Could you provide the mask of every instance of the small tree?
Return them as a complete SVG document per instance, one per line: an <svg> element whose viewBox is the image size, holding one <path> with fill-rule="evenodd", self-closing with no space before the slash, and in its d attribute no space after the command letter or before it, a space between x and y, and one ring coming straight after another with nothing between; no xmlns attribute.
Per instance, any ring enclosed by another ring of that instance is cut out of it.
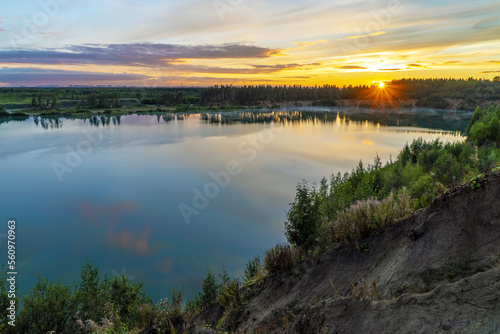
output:
<svg viewBox="0 0 500 334"><path fill-rule="evenodd" d="M213 272L209 270L203 279L202 284L202 290L201 301L203 306L205 307L209 305L216 300L218 293L219 289L219 285L216 283L216 279L214 274Z"/></svg>
<svg viewBox="0 0 500 334"><path fill-rule="evenodd" d="M53 109L57 109L58 107L58 102L56 94L53 94L52 97L51 102L51 106Z"/></svg>
<svg viewBox="0 0 500 334"><path fill-rule="evenodd" d="M244 273L244 280L247 281L251 280L254 277L258 274L262 267L260 256L257 256L247 262L246 267Z"/></svg>
<svg viewBox="0 0 500 334"><path fill-rule="evenodd" d="M38 100L37 107L40 109L44 109L44 95L42 92L39 96L38 94Z"/></svg>
<svg viewBox="0 0 500 334"><path fill-rule="evenodd" d="M33 108L36 108L34 109L38 108L38 105L37 100L33 95L32 99L32 103L31 101Z"/></svg>
<svg viewBox="0 0 500 334"><path fill-rule="evenodd" d="M306 182L298 184L295 199L287 213L287 220L285 223L285 234L289 242L302 248L306 252L314 246L316 242L318 228L321 224L324 218L321 210L325 207L321 201L325 199L321 191L317 191L314 187L310 188Z"/></svg>
<svg viewBox="0 0 500 334"><path fill-rule="evenodd" d="M122 322L131 325L140 321L139 305L147 304L151 304L152 302L148 296L142 291L143 283L133 284L124 273L120 276L116 276L109 281L109 300L117 310Z"/></svg>
<svg viewBox="0 0 500 334"><path fill-rule="evenodd" d="M76 298L79 306L79 310L84 320L90 319L97 322L105 316L106 291L104 282L101 282L99 275L99 270L98 266L88 260L87 263L82 263L81 276L81 282L78 290L76 293Z"/></svg>

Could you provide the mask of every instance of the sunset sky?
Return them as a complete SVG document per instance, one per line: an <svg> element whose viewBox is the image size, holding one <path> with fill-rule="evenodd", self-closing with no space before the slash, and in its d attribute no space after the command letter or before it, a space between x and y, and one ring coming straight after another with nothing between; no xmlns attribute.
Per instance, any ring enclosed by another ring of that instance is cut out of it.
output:
<svg viewBox="0 0 500 334"><path fill-rule="evenodd" d="M250 0L86 0L27 0L23 1L3 0L0 13L0 86L39 85L101 84L140 86L204 86L216 84L271 84L334 85L367 84L378 81L412 77L437 78L445 77L462 78L472 77L490 79L500 74L500 6L497 0L466 1L448 0L368 0L364 1L348 0L317 1L313 0L276 0L272 1Z"/></svg>

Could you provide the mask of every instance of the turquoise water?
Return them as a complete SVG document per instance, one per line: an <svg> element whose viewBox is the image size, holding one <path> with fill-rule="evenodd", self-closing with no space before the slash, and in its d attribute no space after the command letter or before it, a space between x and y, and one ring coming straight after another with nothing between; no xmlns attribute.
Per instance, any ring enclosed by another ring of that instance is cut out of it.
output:
<svg viewBox="0 0 500 334"><path fill-rule="evenodd" d="M87 258L93 259L108 276L124 272L135 282L143 282L146 291L156 300L170 294L171 288L181 288L189 296L199 289L202 275L208 268L220 273L222 265L233 275L241 275L247 260L285 239L282 233L286 210L293 199L297 183L304 179L316 183L322 176L351 170L360 160L370 164L377 153L384 162L395 156L405 143L419 137L449 141L464 140L457 132L465 128L471 113L439 112L431 110L395 111L396 115L373 111L338 108L303 109L299 111L243 112L179 115L147 115L84 119L34 119L0 124L0 223L0 240L4 246L8 219L17 220L17 249L19 292L24 293L36 282L36 272L54 280L61 278L66 283L78 282L80 263ZM4 264L7 254L6 249L1 257Z"/></svg>

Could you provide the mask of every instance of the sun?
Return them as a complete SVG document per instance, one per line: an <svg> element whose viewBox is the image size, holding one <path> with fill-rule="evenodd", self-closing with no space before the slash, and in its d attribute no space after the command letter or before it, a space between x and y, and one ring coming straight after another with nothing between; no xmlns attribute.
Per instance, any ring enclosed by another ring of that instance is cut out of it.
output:
<svg viewBox="0 0 500 334"><path fill-rule="evenodd" d="M385 86L386 85L382 82L380 82L378 86L379 88L383 89Z"/></svg>

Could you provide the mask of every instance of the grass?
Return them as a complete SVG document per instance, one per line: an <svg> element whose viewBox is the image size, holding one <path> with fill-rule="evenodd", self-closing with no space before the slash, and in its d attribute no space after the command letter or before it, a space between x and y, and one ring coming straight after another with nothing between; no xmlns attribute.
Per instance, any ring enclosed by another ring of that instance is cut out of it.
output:
<svg viewBox="0 0 500 334"><path fill-rule="evenodd" d="M300 252L298 249L287 244L277 244L276 246L266 252L264 260L264 267L270 274L282 271L286 271L291 269L294 265L296 263L301 259Z"/></svg>
<svg viewBox="0 0 500 334"><path fill-rule="evenodd" d="M346 243L352 240L358 240L376 232L380 232L385 226L392 224L411 215L414 202L405 187L402 190L395 195L392 193L386 198L380 201L372 198L364 200L358 201L345 210L339 213L336 220L330 224L330 241L334 243Z"/></svg>

